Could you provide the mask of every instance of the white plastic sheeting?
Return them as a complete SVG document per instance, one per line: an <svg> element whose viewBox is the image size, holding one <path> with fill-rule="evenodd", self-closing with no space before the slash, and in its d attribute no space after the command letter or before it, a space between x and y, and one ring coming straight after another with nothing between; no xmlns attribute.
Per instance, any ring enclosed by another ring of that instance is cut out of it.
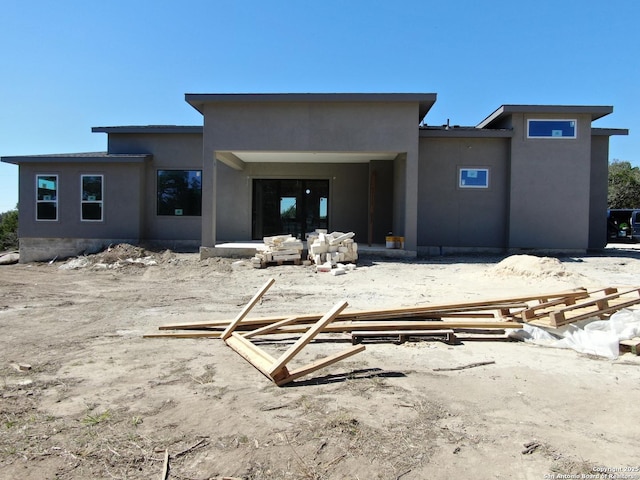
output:
<svg viewBox="0 0 640 480"><path fill-rule="evenodd" d="M542 328L527 324L523 325L523 329L512 331L510 336L521 340L539 345L556 348L569 348L581 353L603 357L614 360L619 356L619 341L625 340L640 336L640 310L623 309L615 313L607 320L590 320L568 325L558 330L553 334Z"/></svg>

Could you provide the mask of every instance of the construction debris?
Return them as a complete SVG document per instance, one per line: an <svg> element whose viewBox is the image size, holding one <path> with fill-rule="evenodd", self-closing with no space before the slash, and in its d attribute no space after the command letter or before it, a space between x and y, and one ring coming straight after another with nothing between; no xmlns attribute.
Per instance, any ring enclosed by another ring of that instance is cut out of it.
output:
<svg viewBox="0 0 640 480"><path fill-rule="evenodd" d="M352 232L345 233L341 232L335 232L328 234L326 230L318 229L315 232L308 234L307 242L308 244L308 258L318 267L318 271L329 271L336 266L345 271L346 269L337 265L343 263L353 263L357 262L358 256L358 248L357 244L352 238L356 235Z"/></svg>
<svg viewBox="0 0 640 480"><path fill-rule="evenodd" d="M391 338L401 344L413 337L427 337L440 339L449 344L459 343L456 333L476 334L500 333L503 340L505 329L522 331L535 325L541 326L550 331L586 318L607 318L613 313L640 303L640 288L619 289L612 287L590 292L584 289L499 299L448 304L359 311L347 311L347 301L339 302L326 314L311 314L283 317L245 318L276 280L270 279L249 302L235 319L183 324L162 325L159 330L188 330L184 332L149 334L145 338L167 337L188 338L206 337L219 338L277 385L283 385L364 350L365 346L359 344L366 338L380 340ZM291 371L287 364L320 334L351 333L353 347ZM285 334L289 339L291 334L303 334L285 353L275 358L252 342L256 336ZM637 355L640 339L636 338L625 343ZM339 243L351 239L343 234L333 239ZM632 333L631 337L640 334L640 329ZM479 366L474 364L463 368Z"/></svg>
<svg viewBox="0 0 640 480"><path fill-rule="evenodd" d="M278 236L263 237L264 248L257 252L255 256L251 258L251 263L254 268L264 268L268 265L274 264L281 265L286 262L290 262L298 266L302 258L302 252L304 247L302 241L290 235L276 235Z"/></svg>

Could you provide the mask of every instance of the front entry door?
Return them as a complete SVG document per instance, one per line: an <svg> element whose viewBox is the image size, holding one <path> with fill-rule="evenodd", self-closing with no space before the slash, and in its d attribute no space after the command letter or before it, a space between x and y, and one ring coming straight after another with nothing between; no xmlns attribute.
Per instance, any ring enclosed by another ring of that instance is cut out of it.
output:
<svg viewBox="0 0 640 480"><path fill-rule="evenodd" d="M328 229L328 214L329 180L301 180L279 179L253 179L252 239L261 239L266 236L289 234L299 238L304 239L305 234L319 228Z"/></svg>

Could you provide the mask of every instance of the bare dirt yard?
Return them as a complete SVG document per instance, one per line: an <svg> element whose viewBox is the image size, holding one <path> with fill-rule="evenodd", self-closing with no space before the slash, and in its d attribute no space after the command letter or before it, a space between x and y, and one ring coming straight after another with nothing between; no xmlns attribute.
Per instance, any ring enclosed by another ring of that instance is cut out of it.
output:
<svg viewBox="0 0 640 480"><path fill-rule="evenodd" d="M613 360L498 338L463 338L459 346L433 341L366 344L366 351L279 388L218 339L142 338L167 323L233 319L269 277L277 281L252 311L250 317L327 312L338 300L347 300L350 309L388 308L498 298L587 287L640 285L640 249L614 248L593 256L524 259L518 268L502 268L504 256L454 256L403 261L361 257L356 269L340 276L314 272L314 267L287 265L258 269L232 259L211 258L201 261L196 254L154 253L123 245L108 252L64 262L0 266L0 479L159 479L164 476L165 450L169 459L168 479L390 479L471 478L485 479L640 478L640 358L628 352ZM296 361L307 362L351 345L347 335L337 335L309 344ZM260 346L276 355L294 341L266 341ZM479 367L454 370L450 368L487 362Z"/></svg>

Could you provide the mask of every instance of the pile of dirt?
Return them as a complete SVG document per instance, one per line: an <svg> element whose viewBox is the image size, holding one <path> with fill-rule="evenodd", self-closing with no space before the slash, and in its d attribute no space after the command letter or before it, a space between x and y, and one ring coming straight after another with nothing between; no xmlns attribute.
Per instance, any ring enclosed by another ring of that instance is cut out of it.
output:
<svg viewBox="0 0 640 480"><path fill-rule="evenodd" d="M572 275L566 269L562 262L556 258L546 257L540 257L528 255L513 255L503 260L494 266L488 269L488 274L496 276L512 276L536 278L555 278L566 277Z"/></svg>
<svg viewBox="0 0 640 480"><path fill-rule="evenodd" d="M170 250L160 253L150 251L142 247L124 243L115 245L111 245L101 252L95 254L69 259L58 268L63 269L76 269L90 267L101 269L110 269L128 266L144 267L157 265L171 260L175 256Z"/></svg>

